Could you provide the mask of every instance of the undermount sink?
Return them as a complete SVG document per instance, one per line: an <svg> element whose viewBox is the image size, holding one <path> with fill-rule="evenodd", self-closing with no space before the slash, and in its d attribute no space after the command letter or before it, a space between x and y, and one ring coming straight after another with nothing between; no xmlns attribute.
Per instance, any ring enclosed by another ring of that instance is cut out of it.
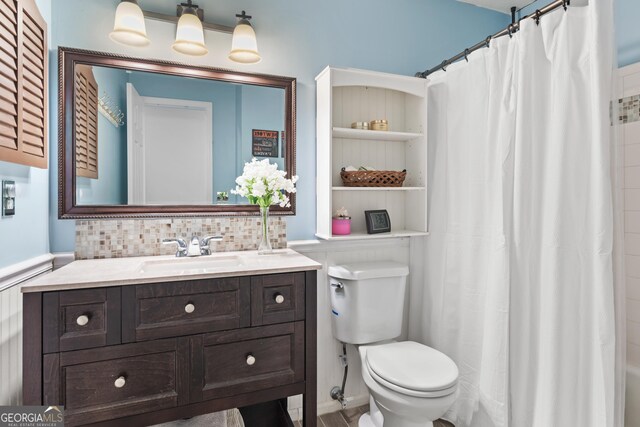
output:
<svg viewBox="0 0 640 427"><path fill-rule="evenodd" d="M220 270L243 266L244 264L243 259L236 255L231 255L227 256L205 256L190 258L180 258L146 261L141 264L139 269L140 273L168 273L183 274L212 273Z"/></svg>

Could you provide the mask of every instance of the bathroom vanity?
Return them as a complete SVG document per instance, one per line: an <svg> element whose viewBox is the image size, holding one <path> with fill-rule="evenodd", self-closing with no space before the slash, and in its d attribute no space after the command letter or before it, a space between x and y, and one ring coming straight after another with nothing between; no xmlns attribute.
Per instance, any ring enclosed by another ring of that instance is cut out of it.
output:
<svg viewBox="0 0 640 427"><path fill-rule="evenodd" d="M220 253L198 258L146 257L78 261L24 285L24 382L23 397L25 405L64 405L66 425L149 425L232 408L259 408L270 419L281 419L281 425L292 425L286 410L286 397L303 394L304 426L316 426L316 274L319 264L291 250L280 250L271 255L258 255L253 251Z"/></svg>

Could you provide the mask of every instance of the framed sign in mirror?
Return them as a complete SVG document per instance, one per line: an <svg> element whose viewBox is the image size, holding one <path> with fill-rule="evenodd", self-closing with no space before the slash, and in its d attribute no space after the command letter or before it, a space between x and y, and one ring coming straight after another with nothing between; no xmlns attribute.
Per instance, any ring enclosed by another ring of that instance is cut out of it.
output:
<svg viewBox="0 0 640 427"><path fill-rule="evenodd" d="M265 158L287 172L287 177L295 176L296 122L296 78L249 73L67 48L59 48L59 219L236 215L258 215L258 208L230 191L245 165L252 157ZM295 215L296 197L291 193L291 207L272 206L271 213L277 215Z"/></svg>

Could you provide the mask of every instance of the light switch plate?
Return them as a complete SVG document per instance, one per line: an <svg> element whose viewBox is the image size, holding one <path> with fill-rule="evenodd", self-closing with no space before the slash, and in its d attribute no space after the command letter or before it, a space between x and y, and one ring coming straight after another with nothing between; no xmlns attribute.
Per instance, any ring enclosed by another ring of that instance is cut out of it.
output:
<svg viewBox="0 0 640 427"><path fill-rule="evenodd" d="M11 216L15 215L15 204L16 194L15 181L2 181L2 216Z"/></svg>

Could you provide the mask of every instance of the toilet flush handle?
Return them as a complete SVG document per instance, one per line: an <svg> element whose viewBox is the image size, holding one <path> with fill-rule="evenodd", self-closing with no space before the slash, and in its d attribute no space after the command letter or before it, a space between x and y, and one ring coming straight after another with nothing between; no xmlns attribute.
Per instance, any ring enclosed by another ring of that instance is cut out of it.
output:
<svg viewBox="0 0 640 427"><path fill-rule="evenodd" d="M344 284L341 282L334 282L336 283L331 283L331 287L335 288L336 290L340 290L344 289Z"/></svg>

